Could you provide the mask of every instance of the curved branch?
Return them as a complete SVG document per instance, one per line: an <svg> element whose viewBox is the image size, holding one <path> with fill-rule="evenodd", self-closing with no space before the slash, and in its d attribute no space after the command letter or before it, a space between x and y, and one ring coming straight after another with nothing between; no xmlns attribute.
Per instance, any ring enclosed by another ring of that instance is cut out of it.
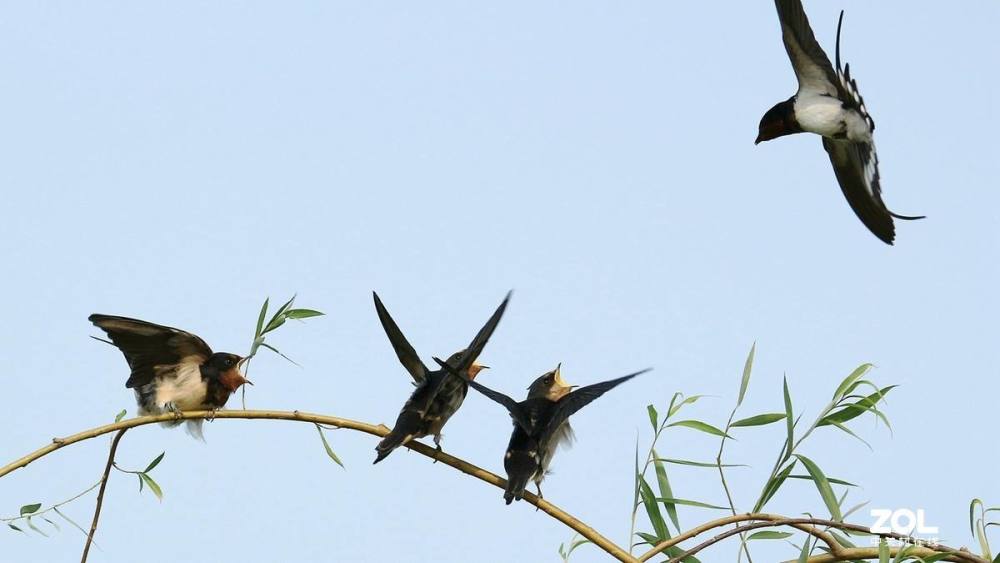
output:
<svg viewBox="0 0 1000 563"><path fill-rule="evenodd" d="M911 548L913 554L926 556L942 553L948 553L947 561L981 563L990 562L965 550L959 550L939 544L924 542L911 536L893 533L876 534L871 532L869 528L859 525L814 518L788 518L783 516L763 513L737 515L713 520L659 544L637 559L641 562L646 561L662 551L701 534L712 529L740 522L753 521L754 523L736 527L711 538L670 561L679 561L729 537L759 528L787 526L796 528L823 541L829 549L830 553L810 558L810 563L821 563L874 558L878 558L878 548L845 548L830 534L815 527L823 526L900 540L915 546ZM897 553L900 548L892 548L892 554Z"/></svg>
<svg viewBox="0 0 1000 563"><path fill-rule="evenodd" d="M139 417L101 426L62 438L53 438L52 443L20 458L0 468L0 478L66 446L113 432L160 422L189 419L252 419L285 420L322 424L361 432L380 437L387 435L390 430L383 425L376 425L344 418L294 411L247 410L217 411L196 411ZM635 558L592 528L549 502L525 491L524 500L569 527L618 560L629 563L638 563ZM478 479L502 489L506 487L506 481L500 477L465 461L419 442L411 441L404 446Z"/></svg>
<svg viewBox="0 0 1000 563"><path fill-rule="evenodd" d="M100 488L97 497L95 511L91 526L82 555L81 563L86 563L89 553L96 532L103 503L104 495L119 443L124 434L129 428L123 428L116 433L111 444L107 462L100 484Z"/></svg>

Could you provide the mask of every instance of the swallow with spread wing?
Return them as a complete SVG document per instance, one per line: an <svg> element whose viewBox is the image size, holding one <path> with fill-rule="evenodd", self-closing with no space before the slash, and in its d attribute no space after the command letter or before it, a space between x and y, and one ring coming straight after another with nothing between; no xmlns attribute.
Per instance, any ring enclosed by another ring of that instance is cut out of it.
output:
<svg viewBox="0 0 1000 563"><path fill-rule="evenodd" d="M88 319L108 335L112 344L122 352L132 372L125 386L134 390L141 416L195 410L216 410L222 408L233 393L245 383L249 383L240 372L241 356L228 353L215 353L199 336L177 329L127 317L93 314ZM187 429L194 437L202 439L202 419L187 421ZM181 421L167 421L164 426L177 426Z"/></svg>
<svg viewBox="0 0 1000 563"><path fill-rule="evenodd" d="M546 474L556 448L561 444L570 445L575 438L568 419L572 415L614 387L650 370L643 370L615 379L572 390L578 386L569 385L561 378L561 365L539 377L528 387L528 395L526 400L518 402L503 394L492 390L474 381L469 382L471 386L489 398L505 407L513 420L514 427L504 459L504 465L507 475L507 485L504 496L506 504L521 499L528 482L533 480L538 490L538 497L542 497L540 485Z"/></svg>
<svg viewBox="0 0 1000 563"><path fill-rule="evenodd" d="M373 292L375 307L380 321L401 363L411 376L416 387L404 405L390 433L376 446L377 456L374 463L381 461L395 449L415 439L433 435L436 448L440 451L441 431L450 418L461 406L468 392L468 382L474 379L480 371L487 368L476 361L500 320L509 301L510 292L472 341L468 347L450 356L446 363L440 361L440 369L432 371L427 368L394 321L378 296Z"/></svg>
<svg viewBox="0 0 1000 563"><path fill-rule="evenodd" d="M809 132L820 135L843 193L856 215L874 235L887 244L892 244L895 236L894 218L906 220L921 220L924 216L905 216L894 213L887 208L882 199L878 158L873 140L874 122L867 109L848 65L840 66L840 40L843 10L838 21L836 45L836 68L832 64L814 36L800 0L775 0L784 43L798 81L798 91L790 98L775 105L761 119L756 144L790 134Z"/></svg>

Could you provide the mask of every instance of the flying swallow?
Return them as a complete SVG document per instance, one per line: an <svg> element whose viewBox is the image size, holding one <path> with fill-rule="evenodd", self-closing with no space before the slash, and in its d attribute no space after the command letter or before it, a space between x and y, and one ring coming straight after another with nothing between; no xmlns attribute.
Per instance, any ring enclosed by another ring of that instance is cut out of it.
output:
<svg viewBox="0 0 1000 563"><path fill-rule="evenodd" d="M245 383L249 383L240 372L241 356L228 353L216 353L198 336L178 329L126 317L93 314L88 319L107 334L113 344L123 353L132 371L125 386L134 390L140 415L150 415L189 410L216 410L223 407L232 393ZM187 429L194 437L202 439L202 420L187 420ZM168 421L164 426L177 426L181 421Z"/></svg>
<svg viewBox="0 0 1000 563"><path fill-rule="evenodd" d="M494 391L472 380L470 385L489 398L505 407L513 420L514 427L504 459L504 466L508 477L504 498L508 505L514 500L521 500L528 481L534 481L541 499L542 495L540 487L556 449L561 444L569 445L575 438L568 420L570 416L614 387L650 369L643 370L615 379L572 390L578 386L569 385L561 378L561 364L556 369L540 376L528 387L527 400L517 402L502 393Z"/></svg>
<svg viewBox="0 0 1000 563"><path fill-rule="evenodd" d="M878 160L873 139L874 123L847 65L840 66L840 40L843 10L838 21L836 45L836 68L832 64L814 36L800 0L775 0L782 31L783 41L798 81L798 91L792 97L773 106L761 119L756 144L790 134L808 132L821 135L824 148L828 154L839 184L852 209L869 230L882 241L891 245L895 235L893 219L916 220L924 217L899 215L889 210L882 200Z"/></svg>
<svg viewBox="0 0 1000 563"><path fill-rule="evenodd" d="M401 363L411 376L416 387L402 409L391 432L377 446L375 464L388 456L394 449L414 439L433 435L436 448L440 451L441 431L449 419L461 406L468 392L468 382L474 379L482 369L488 369L476 361L500 320L509 301L510 292L472 341L468 347L450 356L447 363L434 359L441 364L440 369L432 371L427 368L389 314L377 294L373 292L375 307L382 325Z"/></svg>

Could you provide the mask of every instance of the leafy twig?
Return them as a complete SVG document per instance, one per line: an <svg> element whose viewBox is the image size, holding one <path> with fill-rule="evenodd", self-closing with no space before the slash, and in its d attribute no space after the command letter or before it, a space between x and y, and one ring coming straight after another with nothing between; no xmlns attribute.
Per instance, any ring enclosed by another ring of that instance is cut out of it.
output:
<svg viewBox="0 0 1000 563"><path fill-rule="evenodd" d="M105 490L112 466L114 465L114 460L118 445L123 435L128 429L128 427L122 427L113 438L108 457L107 463L101 481L96 503L95 511L91 526L81 558L81 563L86 563L91 545L96 532L102 507Z"/></svg>

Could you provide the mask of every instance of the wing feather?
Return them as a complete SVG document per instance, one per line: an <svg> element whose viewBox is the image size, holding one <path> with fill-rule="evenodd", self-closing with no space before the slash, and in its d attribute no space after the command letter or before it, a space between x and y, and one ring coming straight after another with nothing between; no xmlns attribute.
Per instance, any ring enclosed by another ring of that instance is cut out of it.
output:
<svg viewBox="0 0 1000 563"><path fill-rule="evenodd" d="M157 366L171 365L186 361L196 361L200 365L212 355L212 349L199 337L183 330L126 317L97 314L93 314L88 319L96 326L104 331L115 346L121 350L131 369L131 374L126 384L126 388L134 388L151 382L155 376Z"/></svg>

